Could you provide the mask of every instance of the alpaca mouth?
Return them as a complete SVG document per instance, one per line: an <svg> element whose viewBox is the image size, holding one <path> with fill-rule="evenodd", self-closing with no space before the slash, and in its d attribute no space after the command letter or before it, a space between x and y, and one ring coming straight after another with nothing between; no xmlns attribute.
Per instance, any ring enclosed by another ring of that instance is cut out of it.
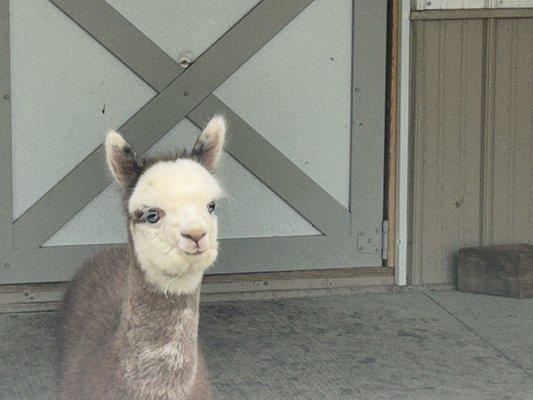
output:
<svg viewBox="0 0 533 400"><path fill-rule="evenodd" d="M197 249L196 251L192 252L188 252L189 255L193 255L195 256L200 255L206 252L204 251L206 250L201 250Z"/></svg>

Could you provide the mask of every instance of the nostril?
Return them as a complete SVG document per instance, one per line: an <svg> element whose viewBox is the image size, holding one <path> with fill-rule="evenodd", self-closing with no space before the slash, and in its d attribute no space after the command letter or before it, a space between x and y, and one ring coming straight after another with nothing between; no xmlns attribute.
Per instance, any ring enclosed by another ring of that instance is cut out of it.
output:
<svg viewBox="0 0 533 400"><path fill-rule="evenodd" d="M197 243L198 242L205 236L207 232L203 232L201 233L182 233L181 235L186 238L191 240Z"/></svg>

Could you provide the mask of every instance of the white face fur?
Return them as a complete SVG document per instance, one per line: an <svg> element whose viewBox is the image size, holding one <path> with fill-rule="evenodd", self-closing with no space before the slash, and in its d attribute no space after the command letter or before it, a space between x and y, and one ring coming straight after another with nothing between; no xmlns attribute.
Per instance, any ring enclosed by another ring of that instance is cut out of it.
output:
<svg viewBox="0 0 533 400"><path fill-rule="evenodd" d="M214 117L199 137L192 151L199 157L199 162L187 158L157 162L142 172L135 185L127 204L127 209L130 216L129 229L138 261L146 276L147 280L164 292L176 294L193 291L200 283L204 270L214 263L218 253L217 230L217 218L214 212L216 201L221 197L223 192L216 179L210 172L215 169L221 153L225 134L225 123L221 117ZM123 187L128 180L124 175L136 169L127 164L132 162L131 158L124 159L124 155L134 157L128 151L120 153L128 145L120 135L111 131L106 140L106 151L109 168L116 179Z"/></svg>

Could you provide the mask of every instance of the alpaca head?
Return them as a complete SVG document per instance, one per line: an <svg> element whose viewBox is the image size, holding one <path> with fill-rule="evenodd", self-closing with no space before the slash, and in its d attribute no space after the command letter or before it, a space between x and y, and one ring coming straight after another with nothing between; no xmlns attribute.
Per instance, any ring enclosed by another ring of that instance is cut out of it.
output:
<svg viewBox="0 0 533 400"><path fill-rule="evenodd" d="M116 181L124 190L125 207L128 217L128 227L137 259L148 280L157 287L165 292L178 293L194 290L200 282L204 270L214 262L218 253L217 232L217 218L214 212L216 202L222 195L222 190L212 173L216 170L222 151L226 127L223 117L215 116L200 135L191 151L151 158L139 158L122 136L115 132L110 132L105 140L106 157L109 169Z"/></svg>

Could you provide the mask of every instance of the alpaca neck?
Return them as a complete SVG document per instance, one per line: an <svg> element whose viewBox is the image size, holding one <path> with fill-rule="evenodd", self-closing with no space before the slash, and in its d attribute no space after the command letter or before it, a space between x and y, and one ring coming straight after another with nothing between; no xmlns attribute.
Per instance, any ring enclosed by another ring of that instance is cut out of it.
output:
<svg viewBox="0 0 533 400"><path fill-rule="evenodd" d="M159 396L179 399L187 393L195 378L198 359L198 347L197 343L198 325L199 288L190 293L180 294L166 294L146 280L146 275L132 256L128 273L128 294L123 306L120 337L119 339L123 348L120 353L121 363L128 384L138 393L139 388L145 391L143 398L155 398Z"/></svg>

